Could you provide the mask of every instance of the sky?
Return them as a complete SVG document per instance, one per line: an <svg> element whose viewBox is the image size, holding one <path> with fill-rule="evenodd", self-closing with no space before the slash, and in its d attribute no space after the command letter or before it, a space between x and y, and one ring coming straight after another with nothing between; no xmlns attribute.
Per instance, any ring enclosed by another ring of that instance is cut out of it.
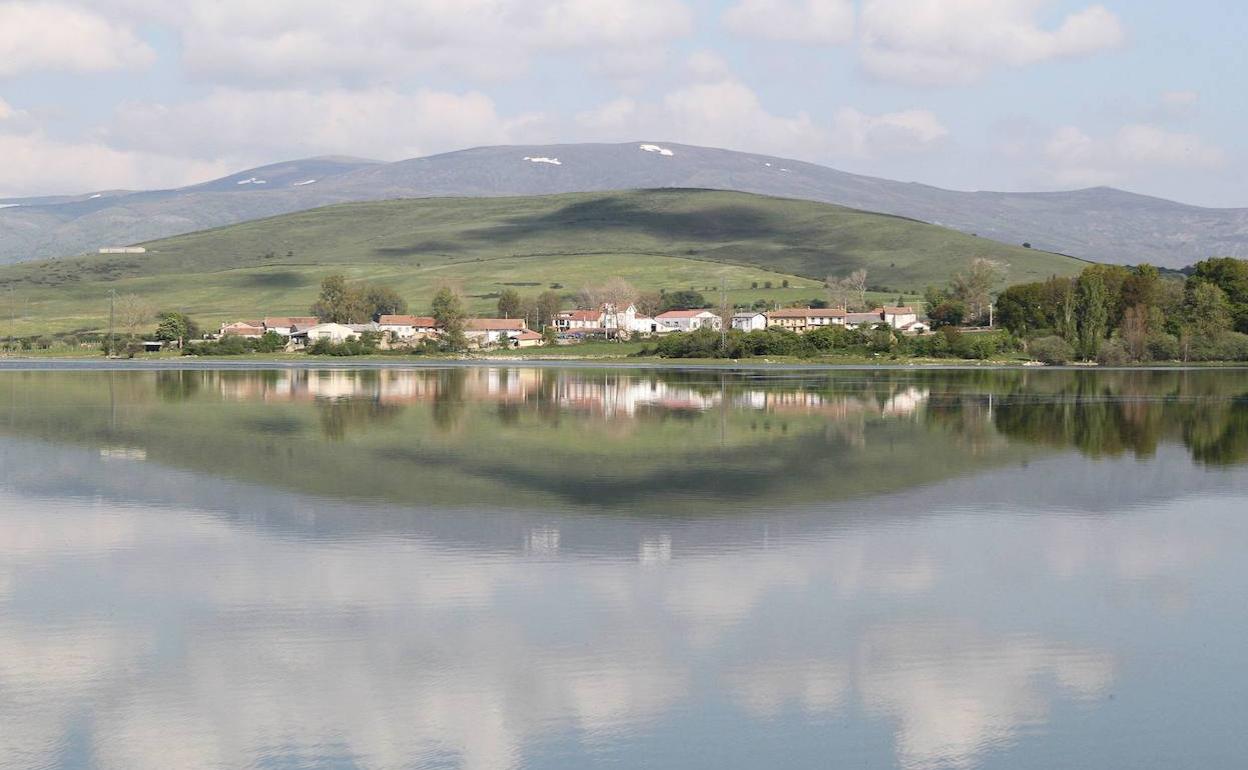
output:
<svg viewBox="0 0 1248 770"><path fill-rule="evenodd" d="M1228 0L801 0L0 0L0 197L180 186L270 162L327 154L394 160L482 145L649 141L708 145L811 161L854 172L965 190L1056 190L1108 185L1205 206L1248 206L1248 93L1241 81L1248 59L1240 38L1248 25L1248 4Z"/></svg>

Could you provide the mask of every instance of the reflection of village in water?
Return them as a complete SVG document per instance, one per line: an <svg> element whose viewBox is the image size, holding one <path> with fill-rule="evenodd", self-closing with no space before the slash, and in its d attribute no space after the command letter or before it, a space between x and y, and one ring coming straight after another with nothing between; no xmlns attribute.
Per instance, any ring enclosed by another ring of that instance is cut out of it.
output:
<svg viewBox="0 0 1248 770"><path fill-rule="evenodd" d="M862 394L834 393L803 387L777 387L774 383L750 385L737 380L709 375L692 380L613 372L571 373L545 369L479 368L421 371L385 370L288 370L238 376L228 372L178 373L212 380L225 398L238 401L301 402L370 401L385 405L400 406L451 400L456 401L506 404L545 403L567 412L594 414L607 418L635 416L646 410L701 412L719 407L781 413L786 412L842 416L867 412L887 416L912 416L928 399L928 389L899 384L885 392L875 390Z"/></svg>

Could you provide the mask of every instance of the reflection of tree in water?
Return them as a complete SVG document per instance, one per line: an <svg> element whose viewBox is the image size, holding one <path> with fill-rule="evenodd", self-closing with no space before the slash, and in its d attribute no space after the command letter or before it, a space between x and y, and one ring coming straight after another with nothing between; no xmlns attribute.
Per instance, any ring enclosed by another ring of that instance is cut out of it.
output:
<svg viewBox="0 0 1248 770"><path fill-rule="evenodd" d="M1197 462L1219 465L1248 461L1248 383L1241 377L1191 377L1185 372L1069 372L1046 377L1041 388L1021 387L1014 395L1001 401L994 410L994 427L1008 437L1061 448L1074 447L1090 457L1116 457L1129 453L1140 459L1154 456L1159 445L1167 439L1187 446Z"/></svg>
<svg viewBox="0 0 1248 770"><path fill-rule="evenodd" d="M465 392L468 370L462 367L453 367L437 371L437 384L432 405L432 418L436 427L443 432L448 432L456 428L462 419L465 411Z"/></svg>
<svg viewBox="0 0 1248 770"><path fill-rule="evenodd" d="M1184 424L1183 439L1196 461L1212 465L1230 465L1248 462L1248 396L1241 396L1231 403L1202 409Z"/></svg>
<svg viewBox="0 0 1248 770"><path fill-rule="evenodd" d="M188 370L163 370L156 373L156 392L162 400L170 402L184 401L194 398L199 392L204 382L207 372Z"/></svg>
<svg viewBox="0 0 1248 770"><path fill-rule="evenodd" d="M322 434L330 440L342 440L352 431L362 430L386 424L394 420L402 411L402 406L383 403L375 399L345 399L341 400L317 402Z"/></svg>

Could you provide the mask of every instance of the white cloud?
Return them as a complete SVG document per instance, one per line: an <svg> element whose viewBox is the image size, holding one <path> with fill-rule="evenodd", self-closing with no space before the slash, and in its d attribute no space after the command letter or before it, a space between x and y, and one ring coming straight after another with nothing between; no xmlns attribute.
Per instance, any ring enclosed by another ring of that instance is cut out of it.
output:
<svg viewBox="0 0 1248 770"><path fill-rule="evenodd" d="M815 44L840 44L848 42L853 37L854 23L854 8L851 0L740 0L723 14L723 24L737 35L773 40Z"/></svg>
<svg viewBox="0 0 1248 770"><path fill-rule="evenodd" d="M1130 163L1188 168L1217 168L1227 159L1221 148L1211 145L1195 134L1174 132L1146 124L1124 126L1116 135L1115 146L1117 154L1124 160Z"/></svg>
<svg viewBox="0 0 1248 770"><path fill-rule="evenodd" d="M696 83L670 91L655 103L620 98L577 116L577 124L602 139L620 141L641 136L661 136L688 143L790 156L815 161L871 158L878 155L918 151L933 147L949 133L933 112L916 109L873 115L849 107L838 110L829 122L820 122L803 111L789 116L770 113L753 90L739 81L728 78Z"/></svg>
<svg viewBox="0 0 1248 770"><path fill-rule="evenodd" d="M152 0L101 0L129 18L154 21L175 29L181 39L187 70L199 76L238 83L324 83L365 76L393 78L414 72L451 70L479 79L510 78L524 71L531 56L545 51L584 50L595 56L622 56L630 50L652 50L670 40L690 33L693 15L681 0L467 0L284 0L181 0L175 3Z"/></svg>
<svg viewBox="0 0 1248 770"><path fill-rule="evenodd" d="M481 92L452 93L423 89L409 95L386 87L363 90L330 89L322 91L286 90L250 91L222 87L197 100L174 106L147 103L123 105L106 134L116 146L150 149L171 155L231 159L240 164L289 156L344 153L386 159L401 159L474 145L516 142L526 138L525 131L541 122L541 115L499 116L493 101Z"/></svg>
<svg viewBox="0 0 1248 770"><path fill-rule="evenodd" d="M727 61L717 53L707 50L701 50L690 54L686 60L686 68L693 77L700 80L722 80L731 76L731 69Z"/></svg>
<svg viewBox="0 0 1248 770"><path fill-rule="evenodd" d="M915 151L929 148L947 137L949 132L934 113L926 110L914 109L877 115L870 115L853 108L843 108L837 112L834 122L834 134L850 156L861 158L868 158L880 155Z"/></svg>
<svg viewBox="0 0 1248 770"><path fill-rule="evenodd" d="M1057 129L1044 144L1043 155L1048 162L1048 181L1056 185L1079 187L1131 183L1142 175L1155 170L1205 171L1221 168L1227 160L1226 152L1194 134L1175 132L1151 124L1133 124L1121 127L1110 136L1095 138L1077 127L1067 126Z"/></svg>
<svg viewBox="0 0 1248 770"><path fill-rule="evenodd" d="M864 0L860 22L861 61L867 72L881 79L915 85L945 85L969 83L1000 67L1020 67L1053 59L1087 55L1119 46L1126 35L1118 17L1101 5L1090 6L1066 17L1055 29L1042 28L1037 18L1044 0Z"/></svg>
<svg viewBox="0 0 1248 770"><path fill-rule="evenodd" d="M64 142L36 132L22 134L0 133L0 157L4 158L4 171L0 178L0 198L120 188L145 189L181 186L219 176L232 170L221 164L137 150L119 150L97 142Z"/></svg>
<svg viewBox="0 0 1248 770"><path fill-rule="evenodd" d="M144 66L154 61L155 55L151 48L135 36L131 29L88 10L55 3L0 2L0 78L36 71L94 72Z"/></svg>

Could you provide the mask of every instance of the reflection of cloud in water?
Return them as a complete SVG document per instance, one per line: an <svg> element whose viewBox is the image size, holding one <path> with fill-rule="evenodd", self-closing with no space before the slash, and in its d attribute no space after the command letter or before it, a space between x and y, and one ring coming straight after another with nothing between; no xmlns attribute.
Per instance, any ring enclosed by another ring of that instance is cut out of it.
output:
<svg viewBox="0 0 1248 770"><path fill-rule="evenodd" d="M859 707L892 727L894 760L908 770L973 766L1047 720L1060 703L1103 698L1118 668L1114 655L1091 642L1052 638L1029 625L1021 630L993 625L1019 619L983 603L1004 590L982 577L992 559L1009 561L1043 590L1088 577L1112 586L1188 574L1193 561L1222 554L1210 524L1157 517L1042 520L1023 516L1007 527L980 517L856 523L833 530L757 533L757 539L699 549L688 543L678 522L636 521L632 545L598 557L564 547L587 536L572 517L541 519L518 531L512 551L445 547L426 536L298 539L174 508L15 498L0 490L0 563L6 565L7 592L0 595L0 748L8 757L52 756L75 730L86 730L91 762L105 768L235 767L337 758L365 769L444 764L482 770L504 770L533 763L527 754L546 739L573 734L588 748L637 739L660 720L694 712L721 693L749 720L848 720ZM490 527L491 514L463 512ZM106 615L91 598L107 599Z"/></svg>
<svg viewBox="0 0 1248 770"><path fill-rule="evenodd" d="M897 720L896 750L899 763L908 770L944 767L973 768L983 752L1005 748L1021 729L1045 722L1050 706L1050 695L1043 689L1046 681L1053 681L1078 698L1092 698L1102 694L1111 682L1114 665L1111 655L1053 643L1033 636L987 637L971 629L939 625L901 624L876 628L863 640L858 684L866 708Z"/></svg>

